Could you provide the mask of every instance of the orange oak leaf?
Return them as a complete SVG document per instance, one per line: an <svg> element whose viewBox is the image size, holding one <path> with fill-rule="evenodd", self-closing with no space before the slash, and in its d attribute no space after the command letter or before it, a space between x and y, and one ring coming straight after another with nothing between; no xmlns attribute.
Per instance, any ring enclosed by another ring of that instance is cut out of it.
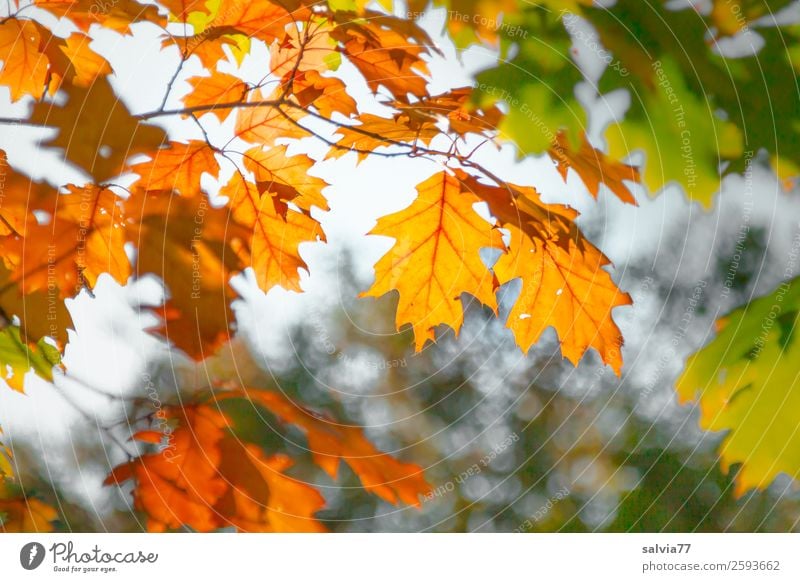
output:
<svg viewBox="0 0 800 582"><path fill-rule="evenodd" d="M0 308L4 314L10 318L15 317L19 319L21 338L33 347L42 337L50 337L60 349L66 345L68 338L67 330L74 328L70 314L63 299L44 290L23 294L17 281L13 280L13 272L0 262Z"/></svg>
<svg viewBox="0 0 800 582"><path fill-rule="evenodd" d="M45 183L36 182L17 172L9 165L5 151L0 150L0 174L2 178L2 196L0 196L0 236L15 235L21 236L28 225L37 223L32 211L36 208L31 203L55 197L57 191Z"/></svg>
<svg viewBox="0 0 800 582"><path fill-rule="evenodd" d="M273 145L276 139L283 138L299 139L311 135L308 131L297 125L297 120L301 117L296 110L280 108L274 105L266 105L264 106L248 106L238 110L235 131L236 136L250 143L269 145ZM260 91L252 91L248 103L258 103L264 100L263 96Z"/></svg>
<svg viewBox="0 0 800 582"><path fill-rule="evenodd" d="M247 170L253 172L258 190L263 193L269 193L282 203L292 202L300 208L309 211L313 205L323 210L328 210L328 204L321 191L329 184L323 180L308 173L316 162L304 154L286 156L286 146L277 146L266 150L262 148L253 148L244 153L244 165Z"/></svg>
<svg viewBox="0 0 800 582"><path fill-rule="evenodd" d="M272 74L286 82L292 73L310 71L318 72L328 70L333 57L336 53L336 42L331 37L327 28L317 23L313 23L303 29L295 26L288 27L285 37L281 42L270 45L270 66Z"/></svg>
<svg viewBox="0 0 800 582"><path fill-rule="evenodd" d="M609 263L608 259L581 235L574 222L578 212L561 205L543 203L535 189L506 183L501 186L484 185L462 171L456 171L465 188L486 202L501 226L511 233L509 251L500 257L494 268L499 285L521 278L522 289L505 323L512 331L519 346L525 353L538 340L544 330L552 326L558 334L564 356L576 365L588 348L595 348L605 362L619 375L622 365L621 348L623 343L621 333L611 317L614 307L631 304L630 297L618 289L604 267Z"/></svg>
<svg viewBox="0 0 800 582"><path fill-rule="evenodd" d="M58 133L44 145L62 148L66 159L78 166L93 177L96 183L101 183L121 173L127 158L136 154L152 152L164 141L165 133L160 128L142 123L133 116L114 92L106 78L100 78L88 87L69 85L64 88L67 104L36 102L31 117L32 121L58 129Z"/></svg>
<svg viewBox="0 0 800 582"><path fill-rule="evenodd" d="M570 167L578 174L592 195L597 199L600 183L605 184L618 198L624 202L636 205L636 202L629 188L624 182L626 180L637 183L641 181L638 169L610 158L592 146L584 134L579 151L572 149L567 134L560 132L549 152L551 157L556 161L558 170L562 177L566 181Z"/></svg>
<svg viewBox="0 0 800 582"><path fill-rule="evenodd" d="M557 331L563 356L576 365L588 348L595 348L605 362L619 375L622 367L622 334L612 318L612 311L615 307L631 304L630 296L618 289L608 273L604 268L609 262L599 250L584 241L567 240L566 248L556 240L532 237L513 225L506 225L512 235L508 253L500 257L494 269L501 285L516 278L522 279L522 289L508 317L507 324L524 353L538 340L544 330L551 326Z"/></svg>
<svg viewBox="0 0 800 582"><path fill-rule="evenodd" d="M220 194L229 198L234 218L251 233L249 247L241 249L240 253L253 269L259 287L265 292L277 285L292 291L301 291L299 269L308 269L299 252L299 244L325 239L318 222L306 214L290 209L281 212L277 212L275 199L268 194L261 194L255 184L246 181L237 173L226 186L221 189Z"/></svg>
<svg viewBox="0 0 800 582"><path fill-rule="evenodd" d="M125 252L124 217L122 199L110 190L93 185L80 187L69 185L66 194L55 194L43 204L35 204L32 208L48 212L51 221L47 224L28 223L21 236L8 235L0 243L6 264L12 271L12 281L17 282L23 294L56 290L61 298L73 297L83 288L93 288L100 274L108 273L121 284L126 283L131 271L130 262Z"/></svg>
<svg viewBox="0 0 800 582"><path fill-rule="evenodd" d="M476 110L469 102L473 91L472 87L456 88L445 94L429 97L425 97L412 104L397 102L392 105L400 112L394 116L398 121L406 124L409 128L419 131L432 127L441 119L447 119L449 130L462 136L471 133L483 134L496 131L502 117L502 113L496 106L492 106L485 111Z"/></svg>
<svg viewBox="0 0 800 582"><path fill-rule="evenodd" d="M162 40L162 48L176 46L186 61L192 56L196 56L200 60L203 67L215 72L218 62L227 57L225 46L232 48L236 46L236 37L226 34L224 30L218 29L207 29L200 33L186 37L168 36Z"/></svg>
<svg viewBox="0 0 800 582"><path fill-rule="evenodd" d="M186 526L198 531L211 531L217 528L218 520L213 507L228 487L216 471L222 457L218 446L228 421L219 413L203 406L182 411L184 426L173 431L168 448L158 454L144 455L126 464L116 467L106 480L105 484L120 483L134 478L138 484L133 493L136 508L148 514L148 531L163 531Z"/></svg>
<svg viewBox="0 0 800 582"><path fill-rule="evenodd" d="M248 389L231 391L217 391L214 396L217 400L245 398L264 407L284 422L298 426L306 433L309 449L315 462L332 478L336 478L340 461L347 463L360 479L364 488L388 502L395 504L400 501L409 505L419 506L419 496L427 493L431 489L424 477L423 471L418 465L400 462L389 455L378 450L365 438L360 428L335 423L275 392Z"/></svg>
<svg viewBox="0 0 800 582"><path fill-rule="evenodd" d="M180 423L171 433L167 446L160 452L143 455L126 464L116 467L105 481L107 485L133 480L135 485L133 492L135 507L148 515L148 531L159 532L187 527L197 531L210 531L232 526L243 532L315 532L325 530L313 516L324 504L324 500L315 489L284 474L291 463L284 455L267 457L255 446L238 441L228 430L229 421L221 412L208 406L194 406L182 409L166 409L166 416Z"/></svg>
<svg viewBox="0 0 800 582"><path fill-rule="evenodd" d="M111 73L112 69L106 59L93 51L89 46L91 39L84 34L74 33L66 38L55 37L48 29L36 22L11 18L0 24L0 58L4 62L0 71L0 83L10 86L12 100L16 100L28 94L39 100L43 96L45 89L52 96L66 82L85 88L100 77Z"/></svg>
<svg viewBox="0 0 800 582"><path fill-rule="evenodd" d="M339 113L347 117L355 116L358 112L355 100L347 93L345 84L340 79L333 77L324 77L314 70L296 72L293 78L291 88L290 98L301 107L313 107L323 115L329 118L335 113Z"/></svg>
<svg viewBox="0 0 800 582"><path fill-rule="evenodd" d="M230 303L236 296L229 284L230 277L247 267L237 253L241 244L235 241L246 241L250 232L230 220L228 209L212 207L204 196L186 197L136 191L126 203L128 221L127 238L141 251L137 253L134 272L138 277L151 274L162 279L170 295L164 306L155 310L163 317L163 324L155 331L196 359L202 359L231 336L230 327L234 319Z"/></svg>
<svg viewBox="0 0 800 582"><path fill-rule="evenodd" d="M492 274L482 261L479 254L480 248L504 249L501 234L492 225L477 214L472 206L481 200L471 192L463 190L461 182L454 176L445 171L436 174L419 185L417 199L405 210L381 218L370 234L388 236L396 239L394 246L375 266L376 280L372 288L362 295L377 297L396 289L400 295L396 320L398 328L410 323L414 330L416 349L421 350L427 340L435 340L434 328L442 323L450 326L457 334L463 322L463 310L460 298L463 293L468 293L493 309L497 308Z"/></svg>
<svg viewBox="0 0 800 582"><path fill-rule="evenodd" d="M564 205L543 203L536 188L504 182L500 185L489 185L482 183L462 170L456 169L455 174L464 189L474 194L487 204L491 213L503 227L515 226L534 238L542 238L551 239L563 246L569 238L578 236L574 222L578 215L576 211Z"/></svg>
<svg viewBox="0 0 800 582"><path fill-rule="evenodd" d="M412 127L400 120L386 118L371 114L362 114L357 119L360 124L352 125L341 125L336 130L337 135L342 136L328 153L328 157L339 157L351 151L356 151L360 162L376 149L382 147L389 147L399 144L406 144L413 145L418 143L427 146L434 137L441 133L432 123L416 127Z"/></svg>
<svg viewBox="0 0 800 582"><path fill-rule="evenodd" d="M59 517L56 509L33 497L15 497L5 499L0 497L0 532L7 533L46 533L54 531L53 522Z"/></svg>
<svg viewBox="0 0 800 582"><path fill-rule="evenodd" d="M15 317L19 319L21 336L31 344L48 335L60 346L66 345L67 329L72 327L72 322L64 302L55 292L55 280L51 289L49 285L44 289L24 294L13 268L16 264L13 259L19 256L18 247L15 254L6 254L0 265L0 308L6 318ZM5 153L0 149L0 174L3 194L0 198L0 247L12 246L28 232L40 232L34 210L53 211L53 202L57 197L57 191L48 185L36 182L14 171L8 164Z"/></svg>
<svg viewBox="0 0 800 582"><path fill-rule="evenodd" d="M152 4L144 4L134 0L33 0L36 6L49 12L58 17L65 17L72 21L81 31L88 32L92 24L97 24L120 33L130 33L131 24L139 22L149 22L162 27L166 24L166 18L158 13L157 7Z"/></svg>
<svg viewBox="0 0 800 582"><path fill-rule="evenodd" d="M9 87L12 101L16 101L26 96L30 95L37 99L42 97L45 90L49 64L48 58L41 50L42 38L39 25L31 21L10 18L0 22L0 57L2 64L0 71L0 84Z"/></svg>
<svg viewBox="0 0 800 582"><path fill-rule="evenodd" d="M64 39L51 39L46 50L51 64L51 78L48 89L52 95L61 85L61 81L66 80L81 87L87 87L100 77L110 74L112 70L110 65L106 59L95 52L89 46L92 39L84 34L75 33Z"/></svg>
<svg viewBox="0 0 800 582"><path fill-rule="evenodd" d="M217 14L204 32L214 34L239 34L271 43L284 37L287 25L297 22L305 22L310 16L310 10L299 3L293 7L291 2L286 2L289 11L278 3L267 0L260 0L242 1L238 0L233 2L222 3Z"/></svg>
<svg viewBox="0 0 800 582"><path fill-rule="evenodd" d="M157 150L151 153L151 160L133 166L129 169L141 178L134 184L148 191L175 191L184 196L194 196L201 193L201 177L203 173L207 173L216 178L219 172L219 165L216 159L214 150L204 141L193 140L187 143L170 142L167 148Z"/></svg>
<svg viewBox="0 0 800 582"><path fill-rule="evenodd" d="M199 114L210 113L216 116L223 123L234 109L228 108L219 108L218 105L242 101L248 90L247 85L237 77L226 73L216 72L208 77L197 76L187 79L193 90L183 98L184 105L188 108L196 108L209 107Z"/></svg>
<svg viewBox="0 0 800 582"><path fill-rule="evenodd" d="M391 29L380 25L393 19L385 19L381 21L358 22L353 21L340 25L330 33L332 37L343 43L342 52L364 77L372 91L377 92L382 85L399 101L409 103L409 94L419 98L427 95L427 80L422 76L429 73L427 64L421 57L426 51L423 46L411 43L407 37Z"/></svg>

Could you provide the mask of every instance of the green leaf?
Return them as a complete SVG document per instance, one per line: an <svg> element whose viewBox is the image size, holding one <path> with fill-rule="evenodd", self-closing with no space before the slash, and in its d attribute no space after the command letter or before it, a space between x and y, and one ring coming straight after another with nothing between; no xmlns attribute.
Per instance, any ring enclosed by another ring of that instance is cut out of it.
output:
<svg viewBox="0 0 800 582"><path fill-rule="evenodd" d="M606 134L610 157L622 160L638 150L643 151L647 157L641 174L650 192L655 193L671 182L677 182L692 200L698 201L708 208L712 205L714 195L720 188L720 166L725 160L739 158L743 152L741 131L733 124L720 119L703 98L690 90L676 64L670 59L653 63L657 76L658 88L653 92L641 92L636 95L640 102L634 104L621 122L610 126Z"/></svg>
<svg viewBox="0 0 800 582"><path fill-rule="evenodd" d="M38 341L37 346L31 346L21 338L19 327L10 325L0 331L0 367L2 367L2 377L11 388L23 392L24 378L27 372L32 370L45 381L53 381L52 368L60 363L60 354L58 350L43 339Z"/></svg>
<svg viewBox="0 0 800 582"><path fill-rule="evenodd" d="M779 286L777 290L738 309L719 321L720 330L717 338L689 359L684 373L677 383L677 391L682 401L696 400L700 410L700 426L707 430L728 432L719 449L722 465L726 471L734 464L742 464L736 478L736 493L741 494L752 488L764 489L782 472L796 479L800 478L800 370L800 345L796 331L800 309L800 277Z"/></svg>
<svg viewBox="0 0 800 582"><path fill-rule="evenodd" d="M0 441L0 482L2 482L5 478L12 477L14 474L12 463L12 454L10 449ZM0 429L0 435L2 435L2 429Z"/></svg>
<svg viewBox="0 0 800 582"><path fill-rule="evenodd" d="M564 27L559 14L537 5L525 5L521 12L508 15L505 20L508 25L499 30L506 33L503 43L505 49L515 45L516 57L508 61L501 59L499 66L477 75L476 99L482 107L502 100L507 106L508 112L500 126L501 136L512 141L517 145L520 155L538 155L549 149L559 131L565 130L576 150L587 125L586 113L575 96L575 85L583 79L582 73L570 56L571 40ZM525 34L513 32L521 29Z"/></svg>
<svg viewBox="0 0 800 582"><path fill-rule="evenodd" d="M672 180L681 181L692 199L709 205L721 182L718 164L724 167L724 174L744 171L754 152L764 149L769 153L773 167L781 178L793 174L800 165L800 109L797 105L797 75L787 45L794 44L791 29L772 27L759 28L757 33L765 39L764 47L751 56L727 58L717 53L708 37L709 21L693 10L667 10L662 3L637 0L619 0L612 9L586 8L585 14L597 29L603 42L632 74L625 78L608 68L599 84L602 92L625 87L632 93L632 105L621 128L611 128L630 143L645 150L650 168L645 175L651 190ZM688 185L681 162L681 151L667 122L678 105L686 110L686 128L689 132L698 178ZM669 88L673 89L678 101L664 102ZM620 136L612 137L619 151L635 149L619 147ZM652 170L653 163L663 165L663 172Z"/></svg>

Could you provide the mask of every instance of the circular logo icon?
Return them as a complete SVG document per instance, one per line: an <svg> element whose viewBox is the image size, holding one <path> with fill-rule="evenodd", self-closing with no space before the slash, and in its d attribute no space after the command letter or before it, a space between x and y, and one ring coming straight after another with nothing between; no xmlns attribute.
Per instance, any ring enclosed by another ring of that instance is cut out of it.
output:
<svg viewBox="0 0 800 582"><path fill-rule="evenodd" d="M27 570L33 570L41 565L45 557L46 552L44 546L37 542L29 542L23 546L20 552L20 562L23 568Z"/></svg>

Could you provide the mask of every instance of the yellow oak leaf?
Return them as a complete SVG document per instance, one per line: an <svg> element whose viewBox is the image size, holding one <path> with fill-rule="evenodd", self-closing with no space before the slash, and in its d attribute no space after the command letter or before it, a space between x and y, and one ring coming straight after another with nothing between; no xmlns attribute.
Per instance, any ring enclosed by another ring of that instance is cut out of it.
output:
<svg viewBox="0 0 800 582"><path fill-rule="evenodd" d="M458 333L463 322L462 293L468 293L493 309L497 308L492 274L480 259L479 250L484 248L504 249L500 232L476 213L472 206L481 200L472 193L463 189L460 180L443 170L417 186L418 197L408 208L380 219L370 234L396 238L395 246L375 264L376 278L374 285L362 295L377 297L394 290L398 291L399 297L396 319L398 328L410 323L414 330L416 349L420 351L428 340L435 340L434 328L444 323Z"/></svg>

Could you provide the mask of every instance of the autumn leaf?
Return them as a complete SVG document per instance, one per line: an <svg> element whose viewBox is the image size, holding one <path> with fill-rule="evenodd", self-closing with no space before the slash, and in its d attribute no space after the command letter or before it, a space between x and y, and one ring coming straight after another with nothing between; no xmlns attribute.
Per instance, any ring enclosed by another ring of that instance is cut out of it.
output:
<svg viewBox="0 0 800 582"><path fill-rule="evenodd" d="M431 140L441 132L432 124L415 127L409 125L402 120L386 118L371 114L363 114L358 117L359 124L348 125L340 124L335 133L340 136L334 147L328 152L328 157L339 157L351 151L357 152L359 161L364 159L378 148L385 147L390 147L400 144L407 144L411 146L418 143L425 146L429 145Z"/></svg>
<svg viewBox="0 0 800 582"><path fill-rule="evenodd" d="M299 269L309 269L299 253L299 244L307 242L325 239L320 226L312 217L288 208L281 212L276 209L277 202L269 193L261 194L255 184L248 182L237 174L219 193L229 198L234 218L240 224L251 232L249 247L242 249L241 253L244 259L252 267L259 286L265 293L275 286L281 286L288 290L301 292Z"/></svg>
<svg viewBox="0 0 800 582"><path fill-rule="evenodd" d="M210 113L216 116L222 123L233 112L233 108L219 108L218 105L222 104L239 102L246 94L248 90L246 84L237 77L226 73L216 72L208 77L196 76L186 80L192 87L192 91L182 98L186 108L194 109L208 106L208 110L199 113Z"/></svg>
<svg viewBox="0 0 800 582"><path fill-rule="evenodd" d="M301 107L312 107L324 116L331 118L336 112L350 118L358 113L356 101L347 93L345 85L340 79L333 77L324 77L317 72L311 70L299 72L294 75L291 84L291 99Z"/></svg>
<svg viewBox="0 0 800 582"><path fill-rule="evenodd" d="M410 94L418 98L426 95L427 80L422 76L429 72L427 65L422 56L426 51L424 47L410 43L408 38L384 26L378 21L360 23L353 21L339 26L330 33L333 38L343 43L343 53L365 78L372 91L377 93L380 87L385 87L397 100L408 103Z"/></svg>
<svg viewBox="0 0 800 582"><path fill-rule="evenodd" d="M491 134L496 132L498 124L502 117L502 112L495 106L487 107L485 112L471 102L473 91L472 87L461 87L444 94L429 97L425 97L412 104L397 102L392 105L400 111L395 117L396 121L405 124L411 129L419 132L435 130L435 124L441 120L447 120L450 131L462 136L469 133L482 134Z"/></svg>
<svg viewBox="0 0 800 582"><path fill-rule="evenodd" d="M273 145L276 139L283 138L298 139L309 136L310 132L298 125L298 118L305 116L291 109L284 109L274 105L265 105L263 106L249 106L238 111L235 130L235 135L245 141L256 144ZM258 103L264 101L261 91L251 91L249 103Z"/></svg>
<svg viewBox="0 0 800 582"><path fill-rule="evenodd" d="M196 406L184 409L169 409L169 417L180 424L169 436L169 445L159 452L142 455L130 462L116 467L105 481L107 485L133 480L135 485L133 492L135 507L148 515L148 531L162 531L189 528L196 531L211 531L230 526L246 532L311 532L324 530L313 516L324 504L322 497L311 487L286 476L284 472L292 463L283 455L267 457L255 446L241 443L229 433L229 420L216 409L206 406Z"/></svg>
<svg viewBox="0 0 800 582"><path fill-rule="evenodd" d="M364 436L359 428L340 424L325 418L278 393L264 390L247 389L216 392L214 396L217 401L243 398L264 407L284 422L299 426L307 436L309 449L315 462L333 479L337 478L339 463L344 460L358 476L364 488L394 505L399 501L419 507L419 496L427 493L430 489L419 466L398 461L389 455L378 451Z"/></svg>
<svg viewBox="0 0 800 582"><path fill-rule="evenodd" d="M51 72L51 77L48 89L50 94L54 94L64 80L80 87L88 87L99 78L112 73L111 67L107 60L92 50L90 46L91 37L79 33L75 33L63 40L50 39L47 45L46 50L50 62Z"/></svg>
<svg viewBox="0 0 800 582"><path fill-rule="evenodd" d="M399 294L396 322L398 328L410 323L414 331L416 349L420 351L428 340L435 340L435 326L446 324L458 333L463 321L462 293L468 293L496 311L492 274L480 259L479 251L483 248L504 249L500 232L476 213L473 207L480 199L468 191L464 191L458 179L444 170L434 175L419 185L417 199L405 210L381 218L370 234L387 236L396 239L394 246L375 266L376 280L372 287L361 296L378 297L396 289Z"/></svg>
<svg viewBox="0 0 800 582"><path fill-rule="evenodd" d="M60 357L57 349L41 340L35 345L31 345L22 339L19 328L13 325L6 325L0 332L0 366L2 366L2 378L12 389L23 392L25 375L32 370L40 377L47 381L52 381L53 377L52 373L53 367L59 364Z"/></svg>
<svg viewBox="0 0 800 582"><path fill-rule="evenodd" d="M696 401L700 412L700 426L705 430L726 432L718 450L723 470L732 471L735 465L740 465L735 474L735 493L740 496L751 489L766 489L781 472L796 480L800 479L800 435L796 429L800 421L800 380L796 363L800 353L800 345L796 336L800 306L800 279L782 282L775 291L740 308L718 321L718 335L709 344L689 358L682 375L675 384L681 402Z"/></svg>
<svg viewBox="0 0 800 582"><path fill-rule="evenodd" d="M0 237L5 237L11 235L23 235L28 227L37 222L33 213L33 205L55 195L54 189L45 183L35 181L16 171L9 165L5 151L0 150L0 173L2 177L3 195L0 199Z"/></svg>
<svg viewBox="0 0 800 582"><path fill-rule="evenodd" d="M126 230L127 240L147 252L138 252L133 271L138 278L151 273L160 278L168 290L168 299L164 306L155 310L164 319L157 332L196 359L202 359L230 337L230 327L234 319L229 303L237 296L228 283L231 277L246 267L239 257L241 242L237 245L235 241L247 241L248 231L235 223L230 223L228 210L212 207L204 196L186 197L146 193L138 191L126 203L128 226Z"/></svg>
<svg viewBox="0 0 800 582"><path fill-rule="evenodd" d="M10 490L9 486L0 479L0 532L7 533L45 533L52 532L54 528L52 522L59 518L56 509L36 498L22 493L18 493Z"/></svg>
<svg viewBox="0 0 800 582"><path fill-rule="evenodd" d="M544 203L535 188L506 183L500 186L484 184L462 171L457 171L456 175L464 188L486 202L499 224L510 232L510 242L507 253L501 255L494 268L499 286L515 279L521 279L521 291L510 312L506 323L523 352L527 352L548 327L553 327L558 335L563 356L576 365L588 348L595 348L603 359L619 376L622 365L621 349L623 342L622 334L612 319L612 309L632 303L630 297L619 290L604 267L610 263L602 253L581 235L574 222L578 215L574 210L561 205Z"/></svg>
<svg viewBox="0 0 800 582"><path fill-rule="evenodd" d="M63 349L68 339L68 329L74 328L73 322L64 300L46 290L23 294L17 281L12 278L13 272L4 265L0 264L0 308L6 319L18 317L20 335L25 342L35 345L42 337L49 337L59 349Z"/></svg>
<svg viewBox="0 0 800 582"><path fill-rule="evenodd" d="M2 68L0 68L0 84L9 87L12 101L16 101L28 95L32 96L37 99L41 98L45 90L49 64L47 57L41 51L42 40L38 26L33 21L10 18L0 22L0 59L2 59Z"/></svg>
<svg viewBox="0 0 800 582"><path fill-rule="evenodd" d="M84 187L68 186L68 194L53 194L47 205L37 209L48 210L52 218L50 224L29 224L21 236L8 236L0 242L6 264L12 271L12 280L18 282L21 293L26 294L56 288L62 298L73 297L83 288L93 288L100 274L108 273L123 285L132 271L124 247L124 219L121 199L111 190L92 185Z"/></svg>
<svg viewBox="0 0 800 582"><path fill-rule="evenodd" d="M65 87L66 101L64 105L40 102L35 105L31 117L33 121L58 130L56 137L49 139L45 145L62 149L66 159L78 166L100 183L119 174L123 170L126 159L135 154L152 152L161 144L165 136L163 130L151 125L146 125L131 115L128 109L116 95L106 79L99 79L87 88L72 85Z"/></svg>
<svg viewBox="0 0 800 582"><path fill-rule="evenodd" d="M120 483L134 478L139 486L134 490L135 507L148 513L148 531L163 531L187 526L197 531L210 531L217 528L218 519L213 508L228 486L218 475L217 468L221 460L219 442L223 435L222 430L227 424L225 418L215 411L205 408L185 410L183 421L186 426L173 430L169 447L159 453L142 456L128 463L115 468L104 484Z"/></svg>
<svg viewBox="0 0 800 582"><path fill-rule="evenodd" d="M292 467L293 463L288 456L280 454L267 457L254 445L243 445L232 438L225 438L220 443L223 455L219 471L227 481L234 484L219 501L218 506L222 512L230 511L229 521L238 531L257 532L317 533L327 531L316 519L314 515L326 505L323 498L317 490L286 475L285 471Z"/></svg>
<svg viewBox="0 0 800 582"><path fill-rule="evenodd" d="M570 167L578 174L592 195L597 199L600 183L605 184L621 201L635 205L636 201L624 180L636 183L640 181L638 170L632 166L615 161L593 147L584 134L579 151L573 150L565 134L559 133L549 155L557 162L558 171L566 183Z"/></svg>
<svg viewBox="0 0 800 582"><path fill-rule="evenodd" d="M83 32L88 32L93 24L97 24L114 31L127 34L131 32L131 25L138 22L150 22L160 27L166 25L166 18L160 15L155 5L149 4L142 4L135 0L109 0L102 2L95 0L33 0L36 6L49 12L58 17L64 17L70 20Z"/></svg>
<svg viewBox="0 0 800 582"><path fill-rule="evenodd" d="M229 57L226 48L233 53L234 57L242 57L240 45L249 46L249 39L238 35L226 34L225 30L207 29L198 34L180 37L176 36L169 36L162 39L162 49L175 46L181 54L183 59L187 61L193 56L199 59L202 66L218 74L216 68L220 61Z"/></svg>
<svg viewBox="0 0 800 582"><path fill-rule="evenodd" d="M214 150L205 141L193 140L186 143L170 142L167 147L150 153L152 160L131 166L130 170L141 177L135 184L147 191L163 191L168 192L175 191L184 196L194 196L201 193L201 175L207 173L216 178L219 173L219 165L216 159Z"/></svg>
<svg viewBox="0 0 800 582"><path fill-rule="evenodd" d="M562 355L576 366L587 349L595 348L605 363L611 366L617 375L621 374L622 360L621 352L622 334L612 318L612 309L632 303L630 297L619 290L604 267L610 262L595 247L569 239L563 245L553 240L533 238L515 227L507 226L511 232L511 241L508 253L500 257L494 269L501 284L520 278L522 282L520 295L509 313L507 323L523 352L527 352L547 328L552 326L558 334Z"/></svg>
<svg viewBox="0 0 800 582"><path fill-rule="evenodd" d="M279 43L275 43L270 46L270 66L272 74L279 78L284 82L289 82L293 74L310 71L321 72L333 68L342 59L336 49L336 41L330 36L328 27L320 24L310 24L307 28L289 27L284 38Z"/></svg>
<svg viewBox="0 0 800 582"><path fill-rule="evenodd" d="M108 62L89 47L91 39L84 34L74 33L65 39L56 37L47 29L34 21L11 18L0 24L0 53L3 63L0 73L0 84L10 86L12 101L30 95L37 99L41 99L46 91L53 96L64 81L85 88L100 77L110 74L112 70Z"/></svg>
<svg viewBox="0 0 800 582"><path fill-rule="evenodd" d="M306 21L310 15L309 9L299 3L292 9L291 13L284 7L268 0L254 0L256 1L222 3L214 17L206 29L206 33L214 30L217 35L221 32L228 34L238 34L257 39L270 43L283 37L287 26L297 21Z"/></svg>
<svg viewBox="0 0 800 582"><path fill-rule="evenodd" d="M168 8L171 14L175 16L179 20L186 21L189 15L196 12L200 12L209 14L209 11L206 5L206 0L159 0L160 4Z"/></svg>
<svg viewBox="0 0 800 582"><path fill-rule="evenodd" d="M328 205L322 191L328 184L320 178L313 176L310 172L315 164L314 160L303 154L286 156L286 146L276 146L267 150L260 148L253 148L244 153L244 167L254 174L257 187L261 193L268 193L284 204L291 202L307 212L314 206L322 210L328 210Z"/></svg>

